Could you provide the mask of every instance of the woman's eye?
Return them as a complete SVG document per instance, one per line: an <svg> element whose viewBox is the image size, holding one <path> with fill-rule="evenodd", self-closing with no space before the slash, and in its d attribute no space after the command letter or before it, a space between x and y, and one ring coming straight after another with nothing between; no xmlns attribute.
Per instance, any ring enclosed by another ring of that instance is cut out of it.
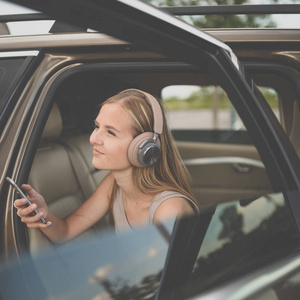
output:
<svg viewBox="0 0 300 300"><path fill-rule="evenodd" d="M99 125L95 124L94 125L94 129L99 129Z"/></svg>
<svg viewBox="0 0 300 300"><path fill-rule="evenodd" d="M109 130L108 129L108 133L111 135L115 136L115 133Z"/></svg>

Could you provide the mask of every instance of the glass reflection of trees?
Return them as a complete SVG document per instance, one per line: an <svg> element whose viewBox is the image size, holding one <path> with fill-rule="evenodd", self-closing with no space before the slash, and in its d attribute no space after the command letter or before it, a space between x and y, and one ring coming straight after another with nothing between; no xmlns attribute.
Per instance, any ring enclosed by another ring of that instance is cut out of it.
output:
<svg viewBox="0 0 300 300"><path fill-rule="evenodd" d="M299 248L300 240L288 208L285 204L283 198L277 201L271 197L261 197L255 202L264 201L266 206L257 206L257 208L272 208L272 210L261 211L252 209L253 219L257 225L248 231L245 228L245 219L252 203L242 207L239 202L229 206L225 206L219 216L219 221L222 225L220 230L214 239L222 240L224 244L214 243L222 246L217 247L205 255L199 255L191 278L192 288L189 284L189 294L193 294L193 289L197 289L198 292L207 288L233 279L246 274L281 258Z"/></svg>
<svg viewBox="0 0 300 300"><path fill-rule="evenodd" d="M106 299L121 300L141 300L145 299L150 300L155 298L155 294L157 291L162 273L162 270L156 274L145 276L140 282L139 284L135 284L131 285L123 279L119 278L113 281L107 280L109 279L99 280L97 283L103 287L107 295L110 296ZM97 278L94 279L97 280Z"/></svg>

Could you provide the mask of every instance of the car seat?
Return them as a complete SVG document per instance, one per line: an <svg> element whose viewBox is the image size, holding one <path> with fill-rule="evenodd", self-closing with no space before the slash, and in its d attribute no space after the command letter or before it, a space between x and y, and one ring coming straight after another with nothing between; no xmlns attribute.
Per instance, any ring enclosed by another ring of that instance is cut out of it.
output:
<svg viewBox="0 0 300 300"><path fill-rule="evenodd" d="M293 116L292 127L291 132L289 137L291 142L293 145L299 157L300 155L300 116L299 105L297 100L294 101L293 110Z"/></svg>
<svg viewBox="0 0 300 300"><path fill-rule="evenodd" d="M100 181L106 174L100 171L96 176L97 171L88 166L87 159L82 156L78 149L84 151L88 148L89 140L85 137L77 137L69 140L68 147L60 138L60 134L62 130L62 119L58 106L54 104L43 132L40 144L36 153L29 177L28 183L45 198L49 208L54 214L62 218L67 216L83 203L92 192L97 185L96 178ZM28 229L30 253L34 254L41 251L42 249L51 247L51 243L45 237L39 229ZM90 235L98 232L99 228L107 228L108 224L105 219L101 224L88 230L72 241L75 242ZM81 170L83 174L78 175L76 171ZM86 185L85 191L81 188ZM76 145L76 142L81 143L81 145ZM76 161L76 167L72 164ZM79 181L84 178L84 182ZM91 174L92 170L95 174ZM93 154L86 154L88 156Z"/></svg>

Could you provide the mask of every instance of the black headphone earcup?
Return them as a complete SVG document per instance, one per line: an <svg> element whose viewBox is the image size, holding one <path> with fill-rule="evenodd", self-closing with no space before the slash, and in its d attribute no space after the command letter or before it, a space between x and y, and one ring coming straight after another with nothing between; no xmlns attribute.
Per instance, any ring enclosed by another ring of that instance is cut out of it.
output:
<svg viewBox="0 0 300 300"><path fill-rule="evenodd" d="M156 144L153 139L153 132L145 132L135 137L129 146L128 151L128 158L131 164L137 167L143 167L150 166L156 163L160 159L161 153L159 139Z"/></svg>
<svg viewBox="0 0 300 300"><path fill-rule="evenodd" d="M139 150L138 155L139 162L143 164L145 166L152 166L158 162L160 158L161 154L160 146L156 143L155 143L153 139L149 140L146 141Z"/></svg>

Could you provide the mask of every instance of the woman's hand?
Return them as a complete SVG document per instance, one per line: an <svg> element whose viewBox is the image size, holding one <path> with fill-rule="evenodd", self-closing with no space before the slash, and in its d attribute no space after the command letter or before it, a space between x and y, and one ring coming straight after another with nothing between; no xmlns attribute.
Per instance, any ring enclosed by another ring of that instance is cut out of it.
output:
<svg viewBox="0 0 300 300"><path fill-rule="evenodd" d="M14 205L17 209L17 215L20 216L22 222L26 224L28 228L45 228L49 227L52 223L48 221L46 225L41 222L41 217L44 217L47 221L48 212L48 208L45 201L43 197L39 194L29 185L23 184L21 188L27 195L27 196L32 203L31 205L27 206L27 200L23 198L15 200ZM35 214L34 212L35 208L39 210L39 214Z"/></svg>

